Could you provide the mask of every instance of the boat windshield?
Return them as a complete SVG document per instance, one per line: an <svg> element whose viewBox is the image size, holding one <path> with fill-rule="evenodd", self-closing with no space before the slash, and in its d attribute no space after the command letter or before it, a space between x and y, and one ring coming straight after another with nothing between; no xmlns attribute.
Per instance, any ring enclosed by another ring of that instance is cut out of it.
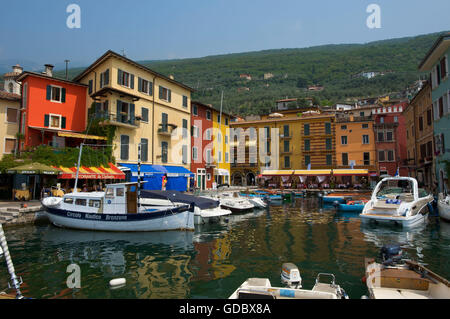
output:
<svg viewBox="0 0 450 319"><path fill-rule="evenodd" d="M390 180L382 182L380 189L375 196L379 199L398 199L404 201L413 201L414 197L413 190L413 185L411 181L407 180Z"/></svg>

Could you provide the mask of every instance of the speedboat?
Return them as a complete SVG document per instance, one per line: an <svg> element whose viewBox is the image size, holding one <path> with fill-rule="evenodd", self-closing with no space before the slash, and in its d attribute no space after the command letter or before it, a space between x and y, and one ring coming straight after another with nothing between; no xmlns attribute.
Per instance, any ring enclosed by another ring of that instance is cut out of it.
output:
<svg viewBox="0 0 450 319"><path fill-rule="evenodd" d="M267 206L267 204L261 197L257 196L252 196L252 194L247 194L241 193L240 196L246 198L249 202L255 206L255 208L266 208Z"/></svg>
<svg viewBox="0 0 450 319"><path fill-rule="evenodd" d="M79 229L107 231L155 231L178 230L194 230L194 205L190 205L150 207L138 204L138 183L133 183L127 183L107 184L105 192L78 192L65 194L61 197L47 197L42 200L42 204L51 222L56 226Z"/></svg>
<svg viewBox="0 0 450 319"><path fill-rule="evenodd" d="M242 197L236 192L223 192L223 193L210 197L205 197L215 199L220 201L220 205L222 208L230 210L235 213L241 213L250 211L254 209L255 205L250 202L247 198Z"/></svg>
<svg viewBox="0 0 450 319"><path fill-rule="evenodd" d="M450 195L443 196L445 195L441 193L440 192L439 197L437 203L439 214L440 217L445 220L449 222L450 222Z"/></svg>
<svg viewBox="0 0 450 319"><path fill-rule="evenodd" d="M428 215L432 208L431 204L433 200L433 196L426 193L425 190L418 188L418 184L416 179L409 177L389 177L382 180L378 183L373 192L371 198L366 204L360 216L363 223L373 222L378 223L400 225L404 227L410 227L425 223L427 222Z"/></svg>
<svg viewBox="0 0 450 319"><path fill-rule="evenodd" d="M424 266L414 261L406 259L401 259L402 253L400 246L383 246L380 253L382 259L380 263L376 262L373 258L370 259L366 258L365 263L366 269L364 278L369 292L369 298L374 299L450 299L450 282L442 277L436 274Z"/></svg>
<svg viewBox="0 0 450 319"><path fill-rule="evenodd" d="M192 203L194 206L194 224L202 224L222 221L223 217L230 215L232 213L230 210L221 208L218 200L209 199L197 196L186 194L176 191L159 191L141 190L141 197L140 202L144 207L151 208L156 208L161 206L166 207L176 207Z"/></svg>
<svg viewBox="0 0 450 319"><path fill-rule="evenodd" d="M228 299L348 299L348 296L342 288L335 283L335 278L333 274L319 273L314 286L312 290L302 289L300 271L293 263L285 263L282 265L281 278L282 282L286 285L286 288L278 287L272 287L269 279L265 278L248 278ZM320 279L324 277L331 277L331 282L329 283L321 282Z"/></svg>

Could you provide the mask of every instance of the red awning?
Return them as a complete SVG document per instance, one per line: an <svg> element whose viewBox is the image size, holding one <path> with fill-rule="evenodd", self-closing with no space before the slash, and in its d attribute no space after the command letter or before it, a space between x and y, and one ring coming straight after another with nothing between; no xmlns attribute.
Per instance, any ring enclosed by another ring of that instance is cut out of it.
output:
<svg viewBox="0 0 450 319"><path fill-rule="evenodd" d="M79 172L78 179L125 179L125 173L123 172L113 164L109 162L108 167L103 166L95 167L89 167L81 166ZM61 171L57 178L64 179L75 179L76 177L77 168L75 167L70 168L59 166L53 166Z"/></svg>

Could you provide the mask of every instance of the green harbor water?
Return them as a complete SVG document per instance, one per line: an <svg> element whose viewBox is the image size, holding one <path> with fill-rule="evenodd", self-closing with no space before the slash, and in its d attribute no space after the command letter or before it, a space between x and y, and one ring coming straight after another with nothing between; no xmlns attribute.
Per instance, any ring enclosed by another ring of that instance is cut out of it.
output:
<svg viewBox="0 0 450 319"><path fill-rule="evenodd" d="M202 225L196 225L196 232L120 233L96 232L61 229L50 225L14 227L5 230L16 273L23 278L22 293L28 297L37 298L160 298L169 299L228 298L239 285L249 277L269 277L273 286L281 286L280 273L282 262L292 262L300 268L304 288L311 289L319 272L333 273L336 277L336 282L344 288L350 297L358 299L368 291L361 279L364 275L364 257L376 257L380 247L385 244L397 243L402 245L406 257L425 263L429 269L450 280L450 225L435 216L430 216L428 225L409 230L387 227L362 226L358 214L341 214L330 208L321 207L317 198L304 198L291 203L272 205L267 209L239 215L231 215L227 223ZM69 289L66 282L69 275L66 268L71 264L77 264L81 271L81 288ZM0 291L6 289L9 277L4 258L0 256ZM120 277L127 278L126 286L116 289L109 289L109 280Z"/></svg>

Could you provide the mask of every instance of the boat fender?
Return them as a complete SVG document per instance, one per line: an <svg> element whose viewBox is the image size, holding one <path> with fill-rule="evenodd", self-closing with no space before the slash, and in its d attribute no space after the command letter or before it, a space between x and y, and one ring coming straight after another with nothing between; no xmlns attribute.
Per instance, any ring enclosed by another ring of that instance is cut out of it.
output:
<svg viewBox="0 0 450 319"><path fill-rule="evenodd" d="M126 279L124 278L118 278L114 279L111 279L109 283L112 288L115 288L120 286L124 286L126 283Z"/></svg>

